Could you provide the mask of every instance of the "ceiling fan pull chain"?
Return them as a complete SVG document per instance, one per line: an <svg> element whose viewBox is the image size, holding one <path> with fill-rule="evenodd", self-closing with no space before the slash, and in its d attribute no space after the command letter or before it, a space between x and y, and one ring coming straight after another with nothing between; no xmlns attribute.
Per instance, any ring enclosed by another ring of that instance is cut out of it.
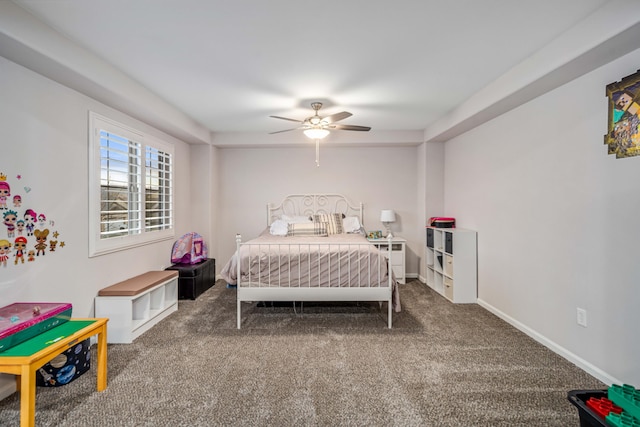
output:
<svg viewBox="0 0 640 427"><path fill-rule="evenodd" d="M318 139L315 140L316 144L316 166L318 167L320 166L319 159L319 146L320 140Z"/></svg>

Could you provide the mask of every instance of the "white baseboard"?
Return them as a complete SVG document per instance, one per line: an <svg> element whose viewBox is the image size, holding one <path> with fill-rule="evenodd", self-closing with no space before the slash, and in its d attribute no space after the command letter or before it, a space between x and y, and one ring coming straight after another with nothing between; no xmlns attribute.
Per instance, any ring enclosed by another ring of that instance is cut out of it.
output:
<svg viewBox="0 0 640 427"><path fill-rule="evenodd" d="M408 279L417 279L421 282L424 283L426 283L426 278L417 273L408 273L404 276Z"/></svg>
<svg viewBox="0 0 640 427"><path fill-rule="evenodd" d="M588 362L554 342L502 312L491 305L478 298L477 303L482 307L529 336L536 341L567 360L594 377L608 385L617 384L624 384L621 381L605 372Z"/></svg>
<svg viewBox="0 0 640 427"><path fill-rule="evenodd" d="M2 400L13 394L16 390L16 385L15 376L11 375L4 374L0 374L0 400Z"/></svg>

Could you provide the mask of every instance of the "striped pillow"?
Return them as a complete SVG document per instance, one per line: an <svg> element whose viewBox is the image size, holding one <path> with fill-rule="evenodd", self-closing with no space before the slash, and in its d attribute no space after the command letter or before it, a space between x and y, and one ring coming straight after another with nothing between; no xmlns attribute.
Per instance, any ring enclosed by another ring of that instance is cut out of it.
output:
<svg viewBox="0 0 640 427"><path fill-rule="evenodd" d="M318 222L320 223L327 222L327 231L329 235L338 234L343 234L343 229L342 214L338 213L331 214L317 214L313 215L313 219L314 223Z"/></svg>
<svg viewBox="0 0 640 427"><path fill-rule="evenodd" d="M326 237L328 236L327 227L327 223L317 222L310 222L306 223L289 223L288 226L287 236L307 236Z"/></svg>

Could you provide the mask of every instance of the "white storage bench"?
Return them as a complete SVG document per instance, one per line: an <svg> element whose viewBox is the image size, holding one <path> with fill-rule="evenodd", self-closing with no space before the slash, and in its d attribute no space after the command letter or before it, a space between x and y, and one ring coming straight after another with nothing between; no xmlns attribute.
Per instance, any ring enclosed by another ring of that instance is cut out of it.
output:
<svg viewBox="0 0 640 427"><path fill-rule="evenodd" d="M173 312L178 309L178 279L179 273L175 271L151 271L100 290L95 300L95 317L109 317L107 328L107 343L131 343L136 338Z"/></svg>

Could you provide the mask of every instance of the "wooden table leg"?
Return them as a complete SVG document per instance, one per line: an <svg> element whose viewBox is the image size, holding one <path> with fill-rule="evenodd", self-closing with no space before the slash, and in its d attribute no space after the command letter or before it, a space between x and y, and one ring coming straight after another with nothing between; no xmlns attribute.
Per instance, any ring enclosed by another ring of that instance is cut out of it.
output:
<svg viewBox="0 0 640 427"><path fill-rule="evenodd" d="M35 427L35 406L36 390L35 371L31 365L22 365L21 369L22 371L20 376L21 380L20 389L20 427Z"/></svg>
<svg viewBox="0 0 640 427"><path fill-rule="evenodd" d="M106 389L107 385L107 329L105 323L100 329L97 335L97 344L98 348L97 355L97 390L102 391Z"/></svg>
<svg viewBox="0 0 640 427"><path fill-rule="evenodd" d="M30 355L18 356L7 358L0 356L0 372L15 375L16 381L16 388L20 395L20 427L35 427L36 391L36 374L39 367L56 355L66 350L65 346L69 346L97 334L98 353L97 358L97 391L103 391L107 386L107 319L71 319L75 321L83 321L89 323L69 336L63 339L57 344L46 347ZM95 325L96 321L100 322L100 326ZM0 419L0 425L2 425L2 419Z"/></svg>

